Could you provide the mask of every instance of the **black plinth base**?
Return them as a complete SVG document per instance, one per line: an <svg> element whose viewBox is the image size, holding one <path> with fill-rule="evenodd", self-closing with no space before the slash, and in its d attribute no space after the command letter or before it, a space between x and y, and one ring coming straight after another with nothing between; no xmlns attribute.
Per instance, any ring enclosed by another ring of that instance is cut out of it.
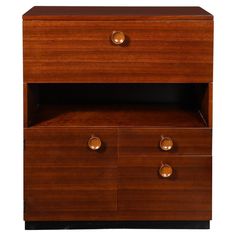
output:
<svg viewBox="0 0 236 236"><path fill-rule="evenodd" d="M106 229L117 228L144 229L209 229L210 225L209 221L29 221L25 223L25 230L37 230L58 229Z"/></svg>

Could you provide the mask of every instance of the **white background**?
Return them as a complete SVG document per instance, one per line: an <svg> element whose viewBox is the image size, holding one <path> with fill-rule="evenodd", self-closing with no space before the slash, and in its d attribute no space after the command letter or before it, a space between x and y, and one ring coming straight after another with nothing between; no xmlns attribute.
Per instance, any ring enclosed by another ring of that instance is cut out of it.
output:
<svg viewBox="0 0 236 236"><path fill-rule="evenodd" d="M236 53L236 21L234 0L164 0L160 1L156 0L119 0L121 1L103 0L96 1L88 0L79 1L73 0L42 0L38 1L30 0L2 0L0 7L0 116L0 235L17 235L21 234L26 235L73 235L77 234L84 235L89 235L104 236L112 234L113 236L122 234L151 235L163 234L167 235L215 235L216 233L223 234L236 235L236 186L235 182L236 170L235 171L236 163L236 142L235 138L236 128L236 61L235 57ZM213 218L210 230L110 230L56 231L24 231L23 212L23 154L22 142L23 132L22 125L23 121L22 70L22 14L34 5L102 5L104 6L115 5L165 6L200 6L207 10L214 15L215 24L214 59L214 122L213 145Z"/></svg>

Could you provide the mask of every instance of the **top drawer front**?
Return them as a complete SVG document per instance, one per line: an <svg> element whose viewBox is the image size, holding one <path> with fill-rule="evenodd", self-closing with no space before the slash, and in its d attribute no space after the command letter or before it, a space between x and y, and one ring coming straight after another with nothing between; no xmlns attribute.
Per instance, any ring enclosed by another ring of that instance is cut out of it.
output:
<svg viewBox="0 0 236 236"><path fill-rule="evenodd" d="M212 80L212 56L213 34L213 22L208 20L178 21L118 21L36 21L24 21L24 76L25 82L125 82L148 82L208 82ZM125 33L126 39L124 46L119 46L112 44L110 37L114 30L121 31Z"/></svg>

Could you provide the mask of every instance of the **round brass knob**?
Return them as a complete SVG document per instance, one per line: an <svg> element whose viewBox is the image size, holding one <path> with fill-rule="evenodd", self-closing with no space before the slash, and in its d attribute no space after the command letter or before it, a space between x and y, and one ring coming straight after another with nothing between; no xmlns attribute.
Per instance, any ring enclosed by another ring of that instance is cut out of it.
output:
<svg viewBox="0 0 236 236"><path fill-rule="evenodd" d="M172 167L168 164L164 164L162 163L160 168L159 171L160 176L164 177L162 178L167 178L171 176L173 172L173 171Z"/></svg>
<svg viewBox="0 0 236 236"><path fill-rule="evenodd" d="M169 137L161 137L160 146L161 149L165 151L167 151L171 150L173 146L173 142L171 138Z"/></svg>
<svg viewBox="0 0 236 236"><path fill-rule="evenodd" d="M111 35L111 41L116 45L120 45L124 43L125 41L125 34L121 31L113 31Z"/></svg>
<svg viewBox="0 0 236 236"><path fill-rule="evenodd" d="M92 150L97 150L101 148L102 143L100 138L98 137L92 136L88 141L88 147Z"/></svg>

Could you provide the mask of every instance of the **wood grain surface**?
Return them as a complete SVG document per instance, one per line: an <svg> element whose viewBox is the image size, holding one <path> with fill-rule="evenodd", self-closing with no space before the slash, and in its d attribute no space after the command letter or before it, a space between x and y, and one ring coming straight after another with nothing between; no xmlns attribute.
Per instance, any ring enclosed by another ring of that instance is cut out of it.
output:
<svg viewBox="0 0 236 236"><path fill-rule="evenodd" d="M129 162L123 158L119 159L119 172L118 209L130 211L150 211L150 215L154 211L207 211L211 211L211 156L173 156L169 155L168 157L153 157L147 156L137 157L135 162ZM160 176L158 172L162 162L171 165L174 171L171 177L165 179Z"/></svg>
<svg viewBox="0 0 236 236"><path fill-rule="evenodd" d="M150 215L150 211L74 211L62 210L58 212L57 210L48 209L45 211L38 209L29 209L25 203L27 211L25 213L25 220L28 221L81 221L114 221L121 221L125 220L130 221L138 220L143 221L148 220L152 221L157 220L164 220L168 221L173 220L200 221L205 220L207 221L211 219L211 212L207 210L201 211L152 211Z"/></svg>
<svg viewBox="0 0 236 236"><path fill-rule="evenodd" d="M213 66L213 16L199 7L34 7L23 16L24 97L24 221L99 221L172 220L195 221L211 220L212 182L212 114ZM113 44L110 37L113 31L122 31L125 36L125 43L118 46ZM167 152L160 150L159 144L162 136L170 137L175 145ZM88 146L88 140L93 135L99 137L102 142L101 150L93 151ZM170 178L162 178L158 172L162 163L169 164L174 170ZM119 84L119 89L112 88L113 84Z"/></svg>
<svg viewBox="0 0 236 236"><path fill-rule="evenodd" d="M63 217L64 212L85 211L113 211L117 209L117 170L116 166L117 154L117 134L115 129L66 129L68 128L52 129L25 129L25 144L24 167L24 188L25 210L25 220L30 220L42 212L47 212L49 216L51 210L58 216ZM90 150L87 143L92 134L99 136L102 140L102 149L97 151Z"/></svg>
<svg viewBox="0 0 236 236"><path fill-rule="evenodd" d="M24 135L25 143L25 167L29 166L51 166L49 167L57 166L64 167L68 166L73 167L99 167L116 166L117 154L117 133L116 129L90 128L59 128L25 129ZM96 151L88 149L88 141L92 134L101 138L102 144L102 148Z"/></svg>
<svg viewBox="0 0 236 236"><path fill-rule="evenodd" d="M49 6L45 7L41 6L37 6L32 8L22 16L24 20L68 20L107 20L105 21L114 20L162 20L162 19L166 20L171 19L180 20L187 19L191 20L196 19L204 20L213 19L212 15L203 9L199 7L116 7L89 7L67 6Z"/></svg>
<svg viewBox="0 0 236 236"><path fill-rule="evenodd" d="M150 214L152 214L152 211L165 211L170 212L170 219L173 212L184 211L193 211L191 212L197 211L201 212L202 211L208 211L210 214L211 208L211 190L190 190L192 191L184 190L181 191L177 190L150 190L144 189L146 190L120 190L118 193L118 209L125 211L137 211L135 210L144 211L150 211Z"/></svg>
<svg viewBox="0 0 236 236"><path fill-rule="evenodd" d="M75 127L92 126L115 127L135 127L139 126L154 127L207 127L201 115L197 110L189 108L179 107L175 105L159 105L155 104L151 105L117 105L112 105L48 105L43 105L39 108L36 116L34 122L30 124L34 127Z"/></svg>
<svg viewBox="0 0 236 236"><path fill-rule="evenodd" d="M124 159L128 160L134 158L135 161L137 161L138 156L164 156L162 157L170 156L174 154L184 154L207 155L211 155L211 146L212 132L210 128L198 128L194 129L188 128L159 128L143 128L135 128L119 129L119 147L120 159L124 154ZM168 151L163 151L160 147L160 141L162 136L164 137L166 136L172 139L174 144L172 149Z"/></svg>
<svg viewBox="0 0 236 236"><path fill-rule="evenodd" d="M213 21L200 21L143 21L139 22L129 21L126 22L118 21L111 22L103 21L24 21L24 81L32 83L66 82L95 83L152 83L161 82L165 83L182 82L191 82L199 83L212 81L213 29ZM120 30L124 32L127 38L126 43L122 46L113 45L110 39L111 33L115 30Z"/></svg>
<svg viewBox="0 0 236 236"><path fill-rule="evenodd" d="M118 141L116 129L80 128L26 128L25 133L25 151L24 168L25 176L24 180L25 220L76 220L104 220L108 219L113 220L146 220L150 219L154 220L163 219L173 220L202 219L209 219L211 215L211 157L202 155L178 155L174 154L158 155L159 150L155 148L156 156L153 149L152 153L145 151L146 143L142 142L143 152L141 147L138 154L134 151L127 155L122 148L126 141L121 134ZM92 151L87 148L87 139L92 132L101 138L106 148L100 152ZM170 164L174 170L174 174L168 179L161 178L157 172L162 162ZM145 138L151 129L143 129L141 133L133 132L134 136L143 134ZM153 133L164 131L169 129L156 129ZM125 133L132 134L131 130L121 129ZM181 136L186 132L190 129L182 130ZM209 130L204 128L204 132ZM149 211L149 215L144 213ZM141 213L137 216L137 212Z"/></svg>

